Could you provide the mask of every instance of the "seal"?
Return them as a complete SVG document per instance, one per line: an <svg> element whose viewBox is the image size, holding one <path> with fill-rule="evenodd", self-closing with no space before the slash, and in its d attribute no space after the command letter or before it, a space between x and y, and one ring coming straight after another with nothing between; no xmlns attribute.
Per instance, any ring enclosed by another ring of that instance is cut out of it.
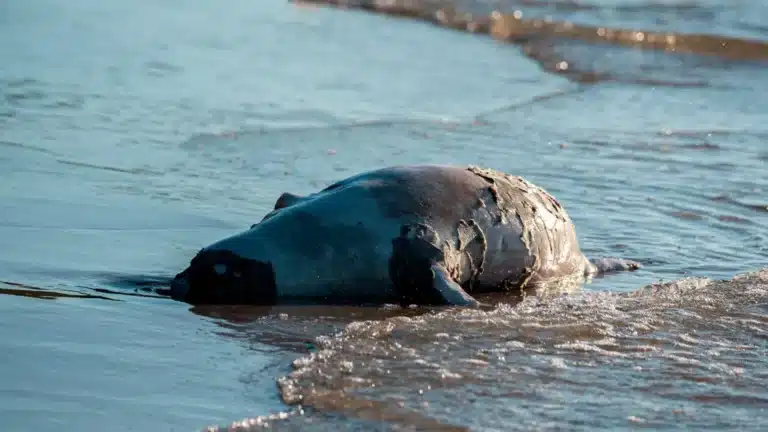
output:
<svg viewBox="0 0 768 432"><path fill-rule="evenodd" d="M266 305L300 303L319 304L398 304L478 306L475 294L516 290L571 277L588 277L602 272L637 269L640 264L622 259L587 260L580 249L573 223L560 203L543 189L521 178L487 168L428 165L390 167L363 173L338 182L308 197L282 193L271 212L249 229L203 248L171 283L171 298L193 304L247 304Z"/></svg>

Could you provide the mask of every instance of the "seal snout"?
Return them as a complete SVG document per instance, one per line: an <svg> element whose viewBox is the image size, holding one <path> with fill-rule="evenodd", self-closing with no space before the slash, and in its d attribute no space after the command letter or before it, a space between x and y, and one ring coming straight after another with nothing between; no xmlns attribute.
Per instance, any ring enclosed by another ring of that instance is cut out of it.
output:
<svg viewBox="0 0 768 432"><path fill-rule="evenodd" d="M172 298L192 304L268 304L274 301L276 294L274 275L271 264L242 257L230 251L224 250L202 250L192 261L187 269L177 275L171 283L170 294Z"/></svg>
<svg viewBox="0 0 768 432"><path fill-rule="evenodd" d="M189 291L189 282L186 276L187 271L180 273L171 281L169 293L171 298L175 300L184 301L186 298Z"/></svg>

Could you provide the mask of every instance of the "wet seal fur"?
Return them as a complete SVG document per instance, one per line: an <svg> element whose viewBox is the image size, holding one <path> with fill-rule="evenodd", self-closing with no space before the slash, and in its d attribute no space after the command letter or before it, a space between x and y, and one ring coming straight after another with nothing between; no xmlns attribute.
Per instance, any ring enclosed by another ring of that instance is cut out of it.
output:
<svg viewBox="0 0 768 432"><path fill-rule="evenodd" d="M591 276L599 272L637 269L638 263L618 259L588 260L581 252L573 223L559 202L543 189L520 177L477 166L464 167L420 165L389 167L352 176L306 197L285 193L280 196L271 212L248 230L217 242L201 250L187 268L174 278L170 291L172 298L194 304L260 304L295 303L328 304L479 305L472 295L524 288L567 278Z"/></svg>

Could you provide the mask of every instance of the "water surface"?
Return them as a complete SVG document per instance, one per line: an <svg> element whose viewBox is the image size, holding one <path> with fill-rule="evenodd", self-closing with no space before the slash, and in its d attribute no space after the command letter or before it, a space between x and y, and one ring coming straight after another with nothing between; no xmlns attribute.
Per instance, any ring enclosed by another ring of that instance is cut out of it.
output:
<svg viewBox="0 0 768 432"><path fill-rule="evenodd" d="M761 268L768 262L768 107L765 62L652 50L548 36L520 44L372 13L271 2L116 2L32 0L0 5L0 269L0 349L0 423L7 430L194 430L273 413L294 413L283 401L304 403L304 412L270 424L287 429L340 428L513 430L663 428L760 430L766 417L766 274L719 282ZM485 312L323 308L196 308L149 295L153 287L182 268L200 247L259 221L282 192L307 193L360 171L401 163L479 164L521 175L552 192L569 211L588 256L621 256L643 262L643 270L594 280L581 295L555 299L528 299ZM755 2L606 2L505 2L504 9L583 25L695 33L767 41L765 7ZM481 11L488 4L460 4Z"/></svg>

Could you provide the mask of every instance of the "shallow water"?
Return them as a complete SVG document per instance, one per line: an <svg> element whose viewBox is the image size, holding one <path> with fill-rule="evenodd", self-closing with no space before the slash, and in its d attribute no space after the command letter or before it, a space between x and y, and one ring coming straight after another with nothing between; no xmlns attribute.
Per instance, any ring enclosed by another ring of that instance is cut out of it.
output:
<svg viewBox="0 0 768 432"><path fill-rule="evenodd" d="M276 2L116 2L32 0L0 5L0 277L0 365L0 425L9 430L191 430L291 410L280 399L303 400L306 411L270 425L288 429L380 427L386 429L469 428L483 430L670 428L761 430L768 405L766 275L729 283L690 280L630 295L644 285L694 276L718 280L765 267L768 260L768 113L766 63L631 48L565 39L519 45L381 15ZM375 310L335 308L196 308L141 293L181 269L200 247L258 221L282 192L307 193L354 173L386 165L423 162L484 165L521 175L552 192L570 213L588 256L619 256L643 262L643 269L592 281L581 296L527 300L488 312ZM507 1L504 7L581 24L722 35L768 41L765 7L754 2L687 2L683 4L604 1L593 3L550 2L543 8ZM546 66L566 61L571 69L607 78L588 83Z"/></svg>

